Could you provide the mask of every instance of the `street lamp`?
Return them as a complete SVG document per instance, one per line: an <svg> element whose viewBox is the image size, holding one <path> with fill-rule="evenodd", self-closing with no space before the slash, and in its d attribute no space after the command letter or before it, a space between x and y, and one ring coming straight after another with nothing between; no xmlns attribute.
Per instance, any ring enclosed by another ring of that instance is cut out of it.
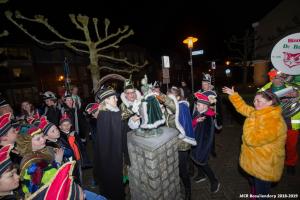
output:
<svg viewBox="0 0 300 200"><path fill-rule="evenodd" d="M192 55L193 43L197 42L198 40L197 38L193 37L190 37L186 38L183 42L185 45L186 43L188 47L190 52L190 59L189 64L191 67L191 75L192 89L193 94L194 92L194 85L193 72L193 68Z"/></svg>

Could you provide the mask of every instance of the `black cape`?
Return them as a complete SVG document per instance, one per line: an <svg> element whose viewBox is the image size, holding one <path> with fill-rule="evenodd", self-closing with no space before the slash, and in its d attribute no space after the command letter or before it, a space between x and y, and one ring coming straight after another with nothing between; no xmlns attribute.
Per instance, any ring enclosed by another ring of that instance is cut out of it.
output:
<svg viewBox="0 0 300 200"><path fill-rule="evenodd" d="M96 152L96 159L95 163L97 171L97 179L99 184L100 190L106 198L113 200L120 200L124 199L123 176L123 161L124 155L128 155L127 144L127 139L126 130L124 124L121 119L121 115L120 111L116 112L108 111L100 111L97 119L96 142L95 140Z"/></svg>

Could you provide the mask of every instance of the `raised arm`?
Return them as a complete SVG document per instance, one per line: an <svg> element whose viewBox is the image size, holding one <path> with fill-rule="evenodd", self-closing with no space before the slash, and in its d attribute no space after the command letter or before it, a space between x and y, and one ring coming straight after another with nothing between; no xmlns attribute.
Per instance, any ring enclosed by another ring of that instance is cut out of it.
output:
<svg viewBox="0 0 300 200"><path fill-rule="evenodd" d="M248 117L251 113L252 112L254 111L254 107L247 105L240 95L236 92L235 93L233 86L232 88L224 87L222 89L223 93L229 94L229 99L230 101L233 105L237 111L238 112L244 116Z"/></svg>

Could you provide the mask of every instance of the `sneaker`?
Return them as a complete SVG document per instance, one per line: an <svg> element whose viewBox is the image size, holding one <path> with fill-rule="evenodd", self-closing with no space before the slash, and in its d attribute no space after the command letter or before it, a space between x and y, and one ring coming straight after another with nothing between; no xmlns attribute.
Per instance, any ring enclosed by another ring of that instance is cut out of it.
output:
<svg viewBox="0 0 300 200"><path fill-rule="evenodd" d="M193 180L197 183L199 183L205 181L207 178L208 177L197 175Z"/></svg>
<svg viewBox="0 0 300 200"><path fill-rule="evenodd" d="M211 193L217 193L219 191L220 187L220 183L221 182L217 181L211 184L211 188L210 189Z"/></svg>

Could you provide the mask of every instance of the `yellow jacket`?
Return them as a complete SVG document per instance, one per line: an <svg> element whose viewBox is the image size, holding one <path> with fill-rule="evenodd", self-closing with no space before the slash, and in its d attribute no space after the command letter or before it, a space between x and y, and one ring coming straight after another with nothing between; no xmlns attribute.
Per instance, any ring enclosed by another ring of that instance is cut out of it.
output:
<svg viewBox="0 0 300 200"><path fill-rule="evenodd" d="M249 174L262 180L275 182L280 180L284 166L286 133L287 129L286 124L281 114L281 108L278 106L271 106L260 110L256 110L252 107L246 104L240 96L236 92L228 97L237 111L246 117L243 127L242 144L240 158L240 166Z"/></svg>

